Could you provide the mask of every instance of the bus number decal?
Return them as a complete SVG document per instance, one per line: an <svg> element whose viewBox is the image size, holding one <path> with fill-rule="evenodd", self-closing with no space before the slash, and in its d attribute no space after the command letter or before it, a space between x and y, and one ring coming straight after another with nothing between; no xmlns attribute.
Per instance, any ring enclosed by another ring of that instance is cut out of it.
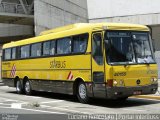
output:
<svg viewBox="0 0 160 120"><path fill-rule="evenodd" d="M66 61L60 61L52 60L54 61L50 61L50 68L66 68Z"/></svg>
<svg viewBox="0 0 160 120"><path fill-rule="evenodd" d="M114 76L126 76L126 72L117 72L119 73L115 73Z"/></svg>

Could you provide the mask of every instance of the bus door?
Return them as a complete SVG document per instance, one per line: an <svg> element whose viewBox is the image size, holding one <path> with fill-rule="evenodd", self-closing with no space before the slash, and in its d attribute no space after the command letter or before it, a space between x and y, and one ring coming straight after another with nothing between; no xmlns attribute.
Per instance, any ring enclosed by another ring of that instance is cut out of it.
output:
<svg viewBox="0 0 160 120"><path fill-rule="evenodd" d="M104 98L106 96L105 81L105 74L104 70L105 70L104 60L103 43L103 33L101 32L94 32L92 35L92 77L93 87L93 91L94 97Z"/></svg>

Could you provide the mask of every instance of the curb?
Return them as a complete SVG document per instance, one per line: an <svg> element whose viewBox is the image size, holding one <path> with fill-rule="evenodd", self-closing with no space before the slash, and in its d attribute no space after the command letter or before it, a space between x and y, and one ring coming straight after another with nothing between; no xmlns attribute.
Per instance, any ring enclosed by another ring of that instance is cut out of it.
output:
<svg viewBox="0 0 160 120"><path fill-rule="evenodd" d="M160 94L159 96L153 95L136 95L138 96L133 96L129 98L142 98L151 99L160 100Z"/></svg>

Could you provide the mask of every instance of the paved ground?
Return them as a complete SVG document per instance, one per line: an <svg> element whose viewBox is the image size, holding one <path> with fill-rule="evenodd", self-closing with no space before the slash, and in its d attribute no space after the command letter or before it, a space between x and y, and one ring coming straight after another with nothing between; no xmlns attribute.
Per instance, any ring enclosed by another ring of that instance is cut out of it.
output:
<svg viewBox="0 0 160 120"><path fill-rule="evenodd" d="M149 97L144 98L140 96L138 98L136 97L129 98L126 102L121 102L121 103L113 101L98 99L93 99L91 103L89 104L83 104L78 102L75 98L75 97L67 95L50 93L44 92L38 92L34 93L34 96L19 95L15 93L15 88L11 88L3 85L2 83L0 86L0 114L2 114L2 116L0 116L0 120L6 117L6 114L11 114L18 115L19 120L29 120L29 118L36 119L40 120L45 118L47 120L72 119L78 119L70 116L68 115L79 114L110 114L159 114L160 112L160 100ZM149 95L151 96L155 96L160 98L159 93L156 93L156 95ZM14 117L18 117L16 116L11 116ZM159 118L160 120L160 115Z"/></svg>

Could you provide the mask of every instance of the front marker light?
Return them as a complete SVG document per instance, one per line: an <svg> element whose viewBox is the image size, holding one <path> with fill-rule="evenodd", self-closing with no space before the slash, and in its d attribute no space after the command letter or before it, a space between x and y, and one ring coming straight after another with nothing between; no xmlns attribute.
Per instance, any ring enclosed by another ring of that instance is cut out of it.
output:
<svg viewBox="0 0 160 120"><path fill-rule="evenodd" d="M114 79L113 83L115 86L119 83L115 80Z"/></svg>
<svg viewBox="0 0 160 120"><path fill-rule="evenodd" d="M153 83L158 81L158 79L154 77L155 78L151 78L151 82Z"/></svg>

